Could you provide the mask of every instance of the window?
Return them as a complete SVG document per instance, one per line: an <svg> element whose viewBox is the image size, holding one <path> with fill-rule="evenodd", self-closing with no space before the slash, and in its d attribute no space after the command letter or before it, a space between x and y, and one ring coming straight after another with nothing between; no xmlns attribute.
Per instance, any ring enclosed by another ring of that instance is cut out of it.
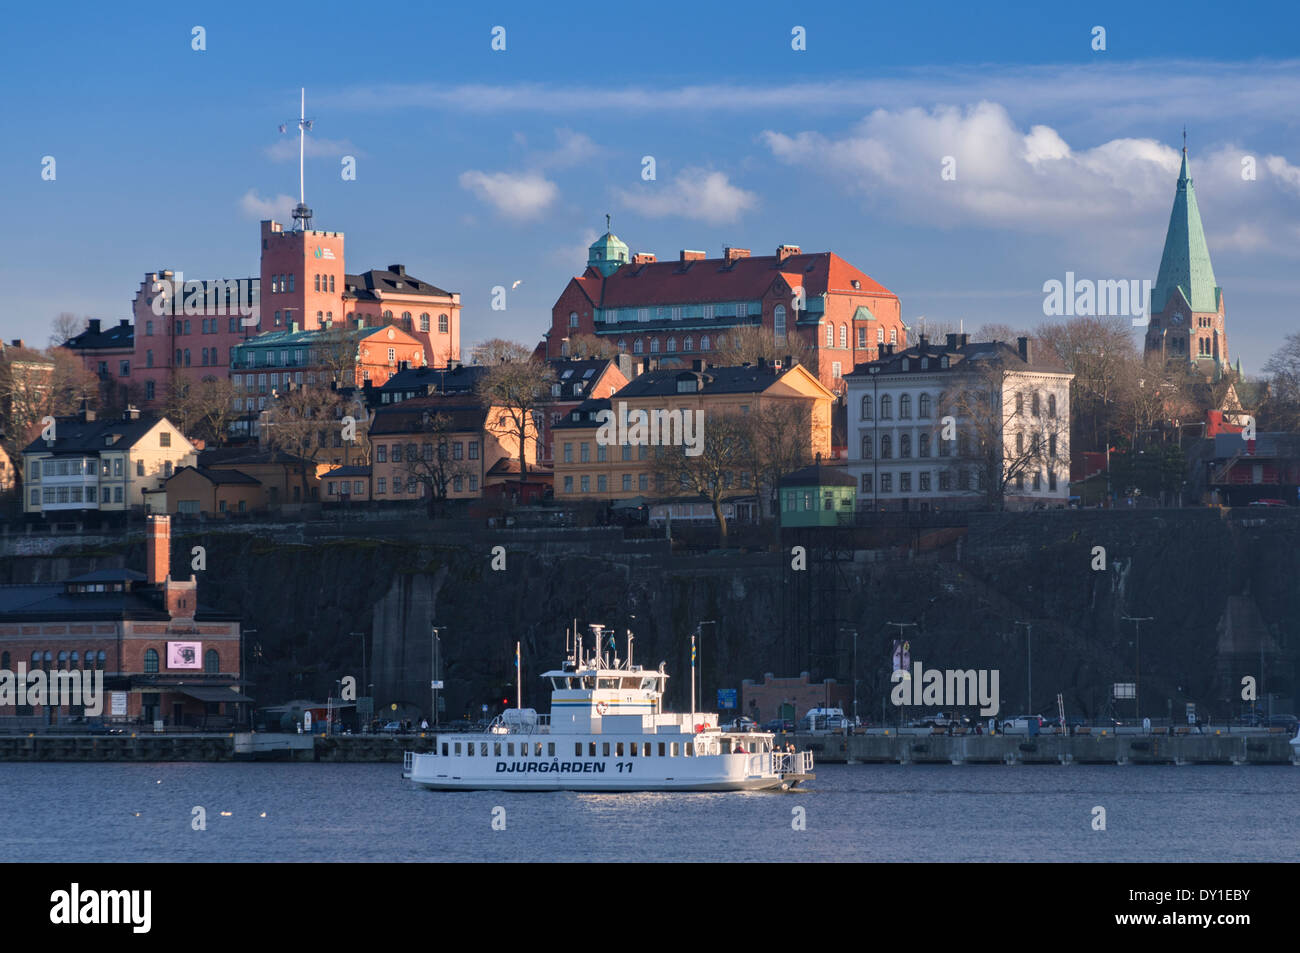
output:
<svg viewBox="0 0 1300 953"><path fill-rule="evenodd" d="M950 472L944 470L939 472L938 479L938 487L940 491L947 491L951 490L951 476Z"/></svg>
<svg viewBox="0 0 1300 953"><path fill-rule="evenodd" d="M597 476L597 490L599 493L603 493L607 492L607 477L604 473Z"/></svg>
<svg viewBox="0 0 1300 953"><path fill-rule="evenodd" d="M897 329L890 329L890 339L889 343L892 345L897 345Z"/></svg>
<svg viewBox="0 0 1300 953"><path fill-rule="evenodd" d="M1052 393L1048 395L1047 405L1049 418L1056 418L1057 414L1057 408L1056 395Z"/></svg>
<svg viewBox="0 0 1300 953"><path fill-rule="evenodd" d="M887 472L880 475L880 492L885 493L892 492L892 475Z"/></svg>
<svg viewBox="0 0 1300 953"><path fill-rule="evenodd" d="M865 460L872 460L872 444L873 442L871 434L864 434L861 439L861 458Z"/></svg>
<svg viewBox="0 0 1300 953"><path fill-rule="evenodd" d="M644 473L638 474L638 490L645 491L649 489L648 474Z"/></svg>
<svg viewBox="0 0 1300 953"><path fill-rule="evenodd" d="M832 362L832 375L834 379L839 379L842 375L842 367L841 362Z"/></svg>
<svg viewBox="0 0 1300 953"><path fill-rule="evenodd" d="M931 397L927 394L921 394L918 401L918 417L922 419L929 419L931 416Z"/></svg>
<svg viewBox="0 0 1300 953"><path fill-rule="evenodd" d="M786 340L786 310L784 305L777 305L774 309L773 313L774 319L774 337L776 343L784 343Z"/></svg>
<svg viewBox="0 0 1300 953"><path fill-rule="evenodd" d="M834 346L834 325L828 321L826 325L826 341L825 346L829 348Z"/></svg>
<svg viewBox="0 0 1300 953"><path fill-rule="evenodd" d="M952 441L944 439L941 437L938 442L939 454L940 457L947 457L951 455L951 447Z"/></svg>
<svg viewBox="0 0 1300 953"><path fill-rule="evenodd" d="M377 485L376 490L377 494L386 494L387 490L386 485L386 477L379 477L377 480Z"/></svg>
<svg viewBox="0 0 1300 953"><path fill-rule="evenodd" d="M892 455L892 446L890 434L884 434L881 436L880 459L890 459Z"/></svg>
<svg viewBox="0 0 1300 953"><path fill-rule="evenodd" d="M479 459L479 442L476 440L472 440L467 442L468 450L468 459L473 460Z"/></svg>
<svg viewBox="0 0 1300 953"><path fill-rule="evenodd" d="M335 276L331 274L328 278L329 289L328 289L331 293L335 291Z"/></svg>
<svg viewBox="0 0 1300 953"><path fill-rule="evenodd" d="M633 346L633 354L642 354L644 349L643 342L641 339L635 339Z"/></svg>
<svg viewBox="0 0 1300 953"><path fill-rule="evenodd" d="M922 432L918 438L918 456L922 458L926 458L930 457L930 435L926 432Z"/></svg>
<svg viewBox="0 0 1300 953"><path fill-rule="evenodd" d="M862 420L869 420L873 419L872 410L872 399L870 395L864 395L861 401L861 408L860 415Z"/></svg>
<svg viewBox="0 0 1300 953"><path fill-rule="evenodd" d="M839 331L839 348L847 348L847 339L848 331L847 324L841 324Z"/></svg>
<svg viewBox="0 0 1300 953"><path fill-rule="evenodd" d="M1057 488L1057 473L1053 470L1048 470L1048 487L1050 491L1055 491Z"/></svg>
<svg viewBox="0 0 1300 953"><path fill-rule="evenodd" d="M573 476L564 476L564 492L569 494L573 493Z"/></svg>
<svg viewBox="0 0 1300 953"><path fill-rule="evenodd" d="M632 487L632 474L624 473L622 476L622 491L631 491Z"/></svg>
<svg viewBox="0 0 1300 953"><path fill-rule="evenodd" d="M884 344L884 331L883 327L877 327L877 344Z"/></svg>
<svg viewBox="0 0 1300 953"><path fill-rule="evenodd" d="M904 433L900 435L899 444L899 458L911 458L911 434Z"/></svg>
<svg viewBox="0 0 1300 953"><path fill-rule="evenodd" d="M899 419L911 419L911 396L907 394L902 394L899 400Z"/></svg>
<svg viewBox="0 0 1300 953"><path fill-rule="evenodd" d="M146 336L153 336L153 320L146 320L146 328L145 332Z"/></svg>
<svg viewBox="0 0 1300 953"><path fill-rule="evenodd" d="M150 648L145 651L144 658L144 673L149 674L157 674L159 671L159 656L157 650Z"/></svg>
<svg viewBox="0 0 1300 953"><path fill-rule="evenodd" d="M427 313L422 313L420 317L420 330L427 333L430 329L430 315Z"/></svg>
<svg viewBox="0 0 1300 953"><path fill-rule="evenodd" d="M857 329L857 347L863 350L866 346L867 340L867 330L864 326Z"/></svg>
<svg viewBox="0 0 1300 953"><path fill-rule="evenodd" d="M918 489L922 492L929 492L931 489L931 474L927 470L918 474L919 485Z"/></svg>
<svg viewBox="0 0 1300 953"><path fill-rule="evenodd" d="M146 367L154 367L153 351L151 349L146 351Z"/></svg>
<svg viewBox="0 0 1300 953"><path fill-rule="evenodd" d="M899 485L899 492L910 492L912 487L911 479L912 475L910 472L905 472L900 474Z"/></svg>
<svg viewBox="0 0 1300 953"><path fill-rule="evenodd" d="M586 493L590 492L590 478L587 474L580 477L580 489L582 493Z"/></svg>
<svg viewBox="0 0 1300 953"><path fill-rule="evenodd" d="M205 674L218 674L220 669L219 656L218 652L214 649L210 649L205 652L204 667Z"/></svg>
<svg viewBox="0 0 1300 953"><path fill-rule="evenodd" d="M1033 475L1033 489L1038 492L1042 487L1042 478L1041 471L1036 471Z"/></svg>
<svg viewBox="0 0 1300 953"><path fill-rule="evenodd" d="M879 406L880 418L884 420L892 419L892 400L891 396L887 394L879 398Z"/></svg>
<svg viewBox="0 0 1300 953"><path fill-rule="evenodd" d="M571 328L576 328L579 326L578 317L578 313L575 311L570 313L568 320L568 326ZM440 323L440 330L444 330L443 329Z"/></svg>
<svg viewBox="0 0 1300 953"><path fill-rule="evenodd" d="M710 350L710 337L707 335L702 335L700 342L700 351L702 352Z"/></svg>
<svg viewBox="0 0 1300 953"><path fill-rule="evenodd" d="M864 473L861 477L861 491L864 493L868 493L872 492L872 480L873 474L869 473Z"/></svg>
<svg viewBox="0 0 1300 953"><path fill-rule="evenodd" d="M563 462L568 463L573 463L573 444L570 442L565 442L563 448Z"/></svg>
<svg viewBox="0 0 1300 953"><path fill-rule="evenodd" d="M184 366L191 366L191 353L190 349L184 349Z"/></svg>

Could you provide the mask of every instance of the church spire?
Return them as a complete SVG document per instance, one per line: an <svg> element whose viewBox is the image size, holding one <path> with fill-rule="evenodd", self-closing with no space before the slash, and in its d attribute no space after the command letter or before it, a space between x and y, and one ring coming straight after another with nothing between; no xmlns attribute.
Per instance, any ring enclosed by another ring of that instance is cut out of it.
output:
<svg viewBox="0 0 1300 953"><path fill-rule="evenodd" d="M1175 291L1180 291L1193 312L1214 313L1218 312L1221 289L1216 284L1192 179L1189 174L1188 155L1184 143L1180 171L1157 279L1152 291L1151 314L1162 313Z"/></svg>

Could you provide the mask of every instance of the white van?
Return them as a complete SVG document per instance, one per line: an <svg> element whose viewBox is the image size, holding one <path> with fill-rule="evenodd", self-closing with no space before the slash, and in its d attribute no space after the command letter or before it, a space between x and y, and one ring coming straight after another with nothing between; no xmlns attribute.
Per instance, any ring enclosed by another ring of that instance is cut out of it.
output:
<svg viewBox="0 0 1300 953"><path fill-rule="evenodd" d="M801 725L812 731L825 730L841 730L846 720L845 712L840 708L813 708L808 711Z"/></svg>

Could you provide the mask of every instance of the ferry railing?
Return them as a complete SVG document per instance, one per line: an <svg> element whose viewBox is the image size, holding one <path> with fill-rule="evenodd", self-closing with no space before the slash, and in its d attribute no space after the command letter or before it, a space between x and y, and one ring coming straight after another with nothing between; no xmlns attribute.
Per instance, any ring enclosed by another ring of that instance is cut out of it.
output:
<svg viewBox="0 0 1300 953"><path fill-rule="evenodd" d="M797 752L772 752L772 773L779 774L811 774L813 757L811 751L799 751Z"/></svg>

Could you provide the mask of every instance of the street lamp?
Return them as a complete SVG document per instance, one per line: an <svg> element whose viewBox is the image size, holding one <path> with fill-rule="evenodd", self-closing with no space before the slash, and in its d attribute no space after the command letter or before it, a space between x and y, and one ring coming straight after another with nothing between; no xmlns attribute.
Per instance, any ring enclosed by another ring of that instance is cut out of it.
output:
<svg viewBox="0 0 1300 953"><path fill-rule="evenodd" d="M440 633L445 627L432 626L433 648L431 690L431 703L433 715L433 722L436 729L438 721L437 694L438 690L437 685L439 668L440 642Z"/></svg>
<svg viewBox="0 0 1300 953"><path fill-rule="evenodd" d="M858 689L857 666L857 652L858 632L856 628L841 627L840 632L851 632L853 636L853 662L852 669L853 691L853 714L856 726L858 714Z"/></svg>
<svg viewBox="0 0 1300 953"><path fill-rule="evenodd" d="M1144 621L1153 621L1155 617L1132 617L1124 616L1122 620L1135 622L1135 648L1136 670L1135 693L1135 715L1140 721L1140 624Z"/></svg>

